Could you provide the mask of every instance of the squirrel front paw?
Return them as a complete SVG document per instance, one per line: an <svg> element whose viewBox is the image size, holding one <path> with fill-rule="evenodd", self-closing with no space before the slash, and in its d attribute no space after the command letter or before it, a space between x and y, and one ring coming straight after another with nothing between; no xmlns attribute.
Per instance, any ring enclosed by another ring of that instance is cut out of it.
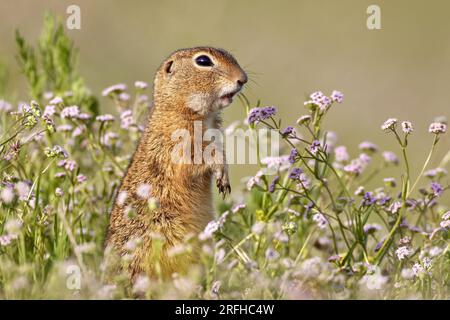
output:
<svg viewBox="0 0 450 320"><path fill-rule="evenodd" d="M228 170L227 166L224 166L218 169L217 169L215 174L216 178L216 185L219 191L219 193L222 193L224 199L226 195L231 193L231 187L229 179Z"/></svg>

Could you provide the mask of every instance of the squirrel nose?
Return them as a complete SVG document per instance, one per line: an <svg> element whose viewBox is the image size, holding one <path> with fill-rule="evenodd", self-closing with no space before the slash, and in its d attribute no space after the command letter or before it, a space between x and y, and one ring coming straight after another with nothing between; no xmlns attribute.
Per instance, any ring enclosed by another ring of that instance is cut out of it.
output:
<svg viewBox="0 0 450 320"><path fill-rule="evenodd" d="M246 83L247 83L248 79L246 74L243 74L240 79L237 80L237 84L241 87Z"/></svg>

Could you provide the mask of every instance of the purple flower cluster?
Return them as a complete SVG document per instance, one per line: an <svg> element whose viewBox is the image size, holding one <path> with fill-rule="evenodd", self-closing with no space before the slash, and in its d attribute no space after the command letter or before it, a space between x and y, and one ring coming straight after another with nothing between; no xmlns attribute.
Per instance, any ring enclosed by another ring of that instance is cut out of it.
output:
<svg viewBox="0 0 450 320"><path fill-rule="evenodd" d="M376 198L373 194L372 192L365 192L364 196L363 197L362 206L369 206L375 203L377 199Z"/></svg>
<svg viewBox="0 0 450 320"><path fill-rule="evenodd" d="M333 102L341 103L343 102L343 98L344 96L342 92L335 90L334 89L330 97L326 96L322 91L317 91L315 92L310 95L310 100L305 102L304 103L305 106L315 106L319 107L320 110L324 111L328 108L330 107Z"/></svg>
<svg viewBox="0 0 450 320"><path fill-rule="evenodd" d="M303 171L302 170L301 168L293 168L289 175L289 177L290 179L299 180Z"/></svg>
<svg viewBox="0 0 450 320"><path fill-rule="evenodd" d="M275 188L279 181L280 177L278 176L276 176L272 181L269 186L268 189L269 192L272 193L275 191Z"/></svg>
<svg viewBox="0 0 450 320"><path fill-rule="evenodd" d="M250 110L249 114L247 119L249 124L253 124L260 121L267 119L276 114L277 111L275 107L269 106L268 107L258 108L254 108Z"/></svg>
<svg viewBox="0 0 450 320"><path fill-rule="evenodd" d="M289 126L287 127L281 131L281 133L283 136L287 136L292 134L295 135L295 131L293 127L291 126Z"/></svg>
<svg viewBox="0 0 450 320"><path fill-rule="evenodd" d="M289 161L292 165L293 164L296 162L297 155L298 157L298 152L296 148L292 148L289 157Z"/></svg>
<svg viewBox="0 0 450 320"><path fill-rule="evenodd" d="M320 91L318 91L311 94L310 97L311 100L305 102L304 104L307 105L313 105L319 107L322 111L326 109L331 105L332 101L332 99L325 95Z"/></svg>
<svg viewBox="0 0 450 320"><path fill-rule="evenodd" d="M310 147L310 151L313 155L317 154L318 150L319 152L320 145L320 141L316 140L314 140L311 145Z"/></svg>
<svg viewBox="0 0 450 320"><path fill-rule="evenodd" d="M431 189L434 197L438 197L442 194L444 190L442 186L438 183L436 182L432 182L430 186Z"/></svg>

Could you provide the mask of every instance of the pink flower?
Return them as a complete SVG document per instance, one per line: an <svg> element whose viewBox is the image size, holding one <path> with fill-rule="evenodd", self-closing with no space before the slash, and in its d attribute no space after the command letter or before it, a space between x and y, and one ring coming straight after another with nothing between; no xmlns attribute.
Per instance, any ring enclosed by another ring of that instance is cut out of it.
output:
<svg viewBox="0 0 450 320"><path fill-rule="evenodd" d="M7 204L12 202L14 199L15 195L12 187L9 187L7 186L1 190L0 193L0 197L2 201L3 202Z"/></svg>
<svg viewBox="0 0 450 320"><path fill-rule="evenodd" d="M58 197L62 197L64 196L64 192L61 188L57 187L55 190L55 195Z"/></svg>
<svg viewBox="0 0 450 320"><path fill-rule="evenodd" d="M135 83L135 87L139 89L143 89L142 90L147 88L148 86L148 84L146 82L142 81L136 81Z"/></svg>
<svg viewBox="0 0 450 320"><path fill-rule="evenodd" d="M335 158L337 162L345 162L349 160L349 156L347 150L348 149L344 146L339 146L335 148L334 152L335 154Z"/></svg>
<svg viewBox="0 0 450 320"><path fill-rule="evenodd" d="M63 104L63 99L61 97L57 96L53 98L49 103L53 105L56 105Z"/></svg>
<svg viewBox="0 0 450 320"><path fill-rule="evenodd" d="M77 177L77 179L78 183L82 183L86 181L87 181L87 177L85 175L81 174L80 173Z"/></svg>
<svg viewBox="0 0 450 320"><path fill-rule="evenodd" d="M68 106L70 107L65 107L61 112L61 114L60 114L62 118L76 118L79 116L80 112L79 107L77 106Z"/></svg>
<svg viewBox="0 0 450 320"><path fill-rule="evenodd" d="M124 92L120 93L118 97L120 101L129 101L130 99L130 95L127 93Z"/></svg>
<svg viewBox="0 0 450 320"><path fill-rule="evenodd" d="M126 90L127 88L126 84L120 83L111 86L103 90L102 93L103 96L108 96L114 93L118 93Z"/></svg>
<svg viewBox="0 0 450 320"><path fill-rule="evenodd" d="M384 122L381 127L383 131L393 130L398 121L396 118L390 118Z"/></svg>
<svg viewBox="0 0 450 320"><path fill-rule="evenodd" d="M65 132L72 131L73 127L72 125L68 124L63 124L56 127L56 131L61 132Z"/></svg>
<svg viewBox="0 0 450 320"><path fill-rule="evenodd" d="M100 122L109 122L114 121L114 116L110 114L103 114L105 115L100 115L96 117L96 120Z"/></svg>
<svg viewBox="0 0 450 320"><path fill-rule="evenodd" d="M407 134L411 134L413 131L413 126L411 122L409 121L403 121L401 124L403 132Z"/></svg>
<svg viewBox="0 0 450 320"><path fill-rule="evenodd" d="M150 197L151 191L151 185L146 183L143 183L139 185L136 190L136 194L141 198L146 199Z"/></svg>
<svg viewBox="0 0 450 320"><path fill-rule="evenodd" d="M438 134L442 134L446 132L447 130L447 125L443 123L435 122L430 125L429 130L430 133Z"/></svg>
<svg viewBox="0 0 450 320"><path fill-rule="evenodd" d="M331 95L331 98L333 102L341 103L343 102L343 98L344 96L342 92L335 90L334 89Z"/></svg>
<svg viewBox="0 0 450 320"><path fill-rule="evenodd" d="M0 111L3 111L8 112L12 110L12 105L6 101L4 100L0 100Z"/></svg>
<svg viewBox="0 0 450 320"><path fill-rule="evenodd" d="M316 213L313 217L313 219L317 224L320 229L324 229L327 226L328 222L326 218L323 214L319 213Z"/></svg>
<svg viewBox="0 0 450 320"><path fill-rule="evenodd" d="M44 110L43 117L46 118L53 116L53 114L54 114L56 110L55 111L55 106L53 105L47 105Z"/></svg>
<svg viewBox="0 0 450 320"><path fill-rule="evenodd" d="M390 163L396 164L396 166L399 162L399 160L398 158L395 154L395 153L388 151L386 151L382 153L383 157L385 162Z"/></svg>
<svg viewBox="0 0 450 320"><path fill-rule="evenodd" d="M133 115L131 110L125 110L120 114L121 124L121 128L124 129L128 129L134 124Z"/></svg>
<svg viewBox="0 0 450 320"><path fill-rule="evenodd" d="M324 110L331 105L332 101L333 100L326 96L320 91L319 91L312 93L310 96L311 100L308 101L303 104L308 105L313 105L317 106L322 110Z"/></svg>
<svg viewBox="0 0 450 320"><path fill-rule="evenodd" d="M367 141L365 141L359 144L359 149L364 150L362 151L367 151L374 152L378 151L378 147L374 143Z"/></svg>

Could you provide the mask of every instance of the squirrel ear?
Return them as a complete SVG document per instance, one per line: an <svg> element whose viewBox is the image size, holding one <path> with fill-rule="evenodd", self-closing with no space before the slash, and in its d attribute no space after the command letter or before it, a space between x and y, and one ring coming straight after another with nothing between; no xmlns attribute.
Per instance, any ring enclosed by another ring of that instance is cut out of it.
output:
<svg viewBox="0 0 450 320"><path fill-rule="evenodd" d="M166 61L164 68L165 72L169 74L173 72L172 71L173 61L171 60L167 62Z"/></svg>

